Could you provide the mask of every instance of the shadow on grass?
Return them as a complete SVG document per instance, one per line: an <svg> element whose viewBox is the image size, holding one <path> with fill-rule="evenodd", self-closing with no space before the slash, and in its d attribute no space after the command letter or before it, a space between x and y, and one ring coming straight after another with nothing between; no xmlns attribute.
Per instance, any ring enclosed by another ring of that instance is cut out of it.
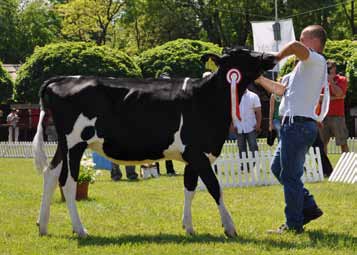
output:
<svg viewBox="0 0 357 255"><path fill-rule="evenodd" d="M235 238L228 238L222 235L220 236L216 236L208 234L197 234L193 236L189 236L176 234L167 234L163 233L155 235L124 235L107 237L103 236L90 236L84 239L79 238L78 241L79 246L102 246L128 244L149 244L153 243L158 244L168 244L172 243L186 245L184 244L199 243L205 244L212 243L224 243L239 244L243 245L248 244L253 244L260 247L284 249L305 249L306 247L315 248L313 247L320 248L324 247L333 248L339 247L342 248L352 248L357 241L357 238L350 235L338 233L330 233L322 231L309 231L302 235L287 237L292 241L286 240L281 240L282 236L270 235L265 237L255 238L256 237L239 236ZM297 242L298 238L299 240L304 236L308 236L308 241Z"/></svg>

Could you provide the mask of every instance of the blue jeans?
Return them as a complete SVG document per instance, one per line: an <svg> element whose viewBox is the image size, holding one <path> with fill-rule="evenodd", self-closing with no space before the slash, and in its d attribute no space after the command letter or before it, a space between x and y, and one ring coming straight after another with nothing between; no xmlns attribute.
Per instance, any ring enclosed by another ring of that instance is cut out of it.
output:
<svg viewBox="0 0 357 255"><path fill-rule="evenodd" d="M249 149L251 152L258 151L257 136L257 134L255 130L254 131L247 133L238 133L237 136L237 142L239 150L239 153L240 157L242 152L248 153L247 152L247 144L248 142Z"/></svg>
<svg viewBox="0 0 357 255"><path fill-rule="evenodd" d="M285 209L286 223L289 228L297 229L302 227L304 218L303 209L312 208L317 206L312 195L311 196L301 180L304 170L305 156L309 148L315 141L317 133L317 126L315 122L311 121L306 121L304 122L296 122L283 124L281 130L281 139L276 150L271 166L272 171L276 177L283 186L285 199Z"/></svg>

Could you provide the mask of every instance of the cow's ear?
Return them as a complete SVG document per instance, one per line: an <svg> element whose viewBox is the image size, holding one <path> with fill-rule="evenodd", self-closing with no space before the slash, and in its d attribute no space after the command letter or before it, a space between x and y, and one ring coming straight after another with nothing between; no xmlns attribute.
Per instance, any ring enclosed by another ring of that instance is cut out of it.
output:
<svg viewBox="0 0 357 255"><path fill-rule="evenodd" d="M219 66L220 65L221 57L215 54L211 53L206 53L208 54L204 54L201 58L201 60L204 64L205 63L210 59L214 62L216 66Z"/></svg>
<svg viewBox="0 0 357 255"><path fill-rule="evenodd" d="M262 65L262 69L265 71L273 69L273 68L278 62L275 56L275 55L268 53L262 53L262 59L261 63Z"/></svg>

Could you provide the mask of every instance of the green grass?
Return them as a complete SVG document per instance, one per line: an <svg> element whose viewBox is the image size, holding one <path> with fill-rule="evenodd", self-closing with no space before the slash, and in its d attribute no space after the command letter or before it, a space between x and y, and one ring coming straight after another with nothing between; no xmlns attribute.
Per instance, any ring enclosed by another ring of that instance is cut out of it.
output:
<svg viewBox="0 0 357 255"><path fill-rule="evenodd" d="M60 195L57 189L52 202L48 236L40 238L35 224L39 210L42 188L42 177L37 174L33 167L32 160L24 159L0 159L0 254L154 254L274 254L305 254L309 255L332 254L357 254L357 244L357 185L350 185L324 182L306 185L314 195L325 215L318 220L307 225L305 233L301 235L288 234L280 236L268 235L265 230L279 226L284 220L283 209L284 205L281 185L274 186L226 189L224 193L225 202L234 220L238 234L237 238L229 239L224 236L216 205L207 192L198 192L193 202L193 222L197 234L191 237L186 235L181 226L183 199L183 176L171 177L161 176L160 178L134 182L125 181L112 182L107 172L94 184L90 186L90 200L77 203L81 218L90 235L87 239L80 239L71 233L71 225L66 205L60 201ZM182 174L182 165L174 164ZM332 158L334 165L338 158Z"/></svg>

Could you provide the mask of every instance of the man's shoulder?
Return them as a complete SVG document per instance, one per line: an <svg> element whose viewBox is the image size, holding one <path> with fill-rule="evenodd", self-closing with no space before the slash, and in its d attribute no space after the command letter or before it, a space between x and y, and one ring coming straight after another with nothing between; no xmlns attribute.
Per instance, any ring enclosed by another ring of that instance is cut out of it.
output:
<svg viewBox="0 0 357 255"><path fill-rule="evenodd" d="M247 96L251 97L255 98L253 97L258 97L259 98L257 94L255 92L248 90L247 89L247 94L246 92Z"/></svg>
<svg viewBox="0 0 357 255"><path fill-rule="evenodd" d="M305 60L301 62L303 63L307 63L307 64L311 62L314 63L320 63L324 65L326 64L326 60L324 56L321 54L311 49L309 49L309 57Z"/></svg>

